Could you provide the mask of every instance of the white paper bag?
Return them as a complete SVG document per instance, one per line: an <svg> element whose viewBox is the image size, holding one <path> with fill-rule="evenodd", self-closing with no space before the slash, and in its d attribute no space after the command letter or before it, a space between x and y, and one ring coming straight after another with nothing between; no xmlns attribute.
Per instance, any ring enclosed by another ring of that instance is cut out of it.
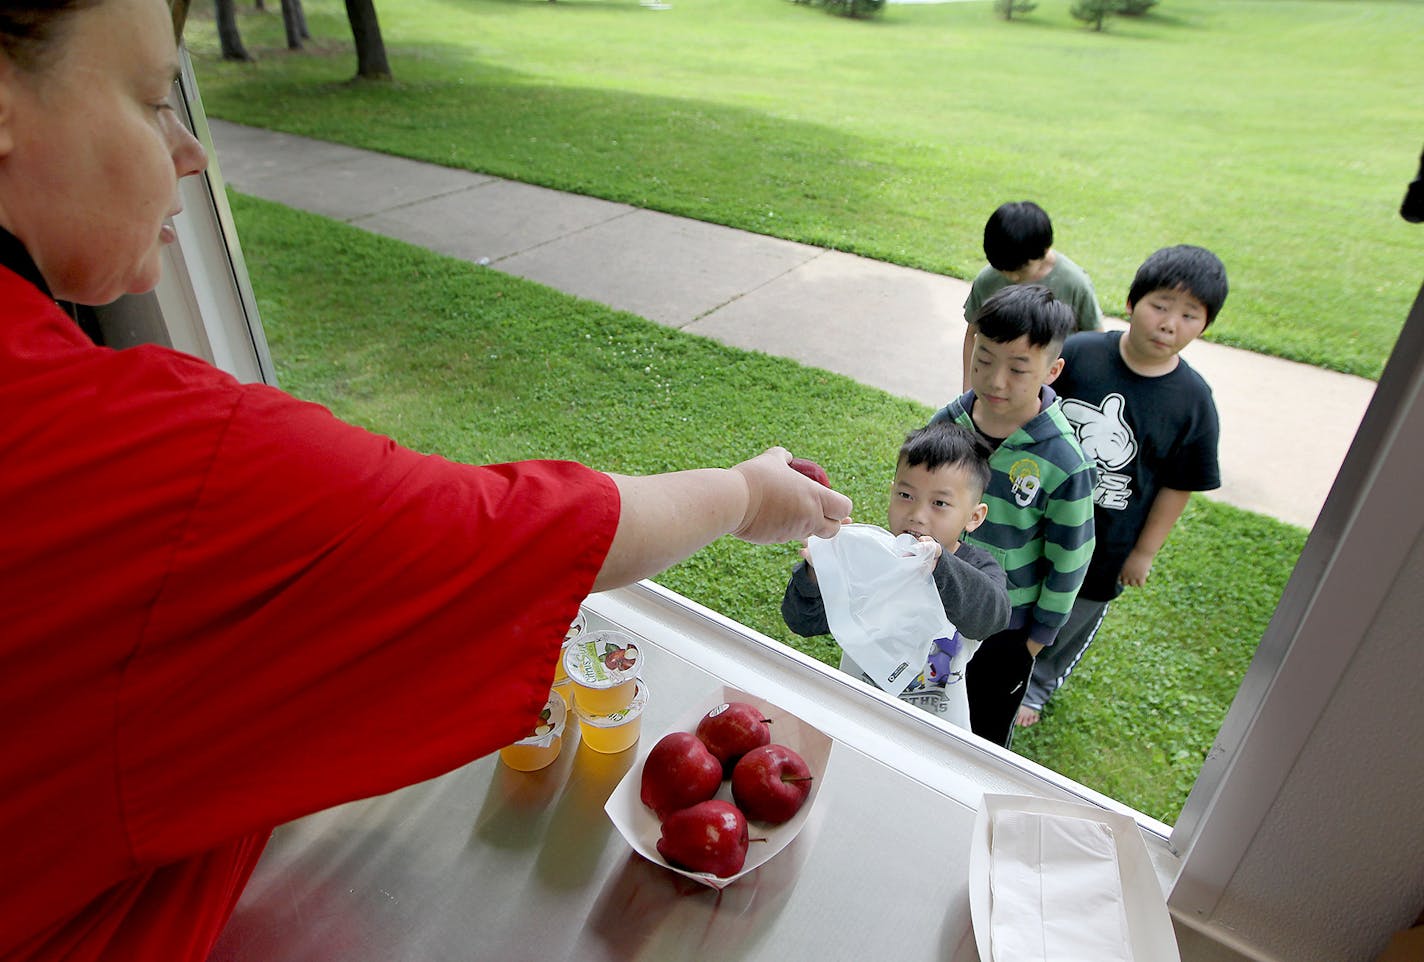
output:
<svg viewBox="0 0 1424 962"><path fill-rule="evenodd" d="M1015 962L1133 962L1125 908L1125 900L1112 828L1101 821L1045 813L1008 810L994 816L990 868L992 947L993 959Z"/></svg>
<svg viewBox="0 0 1424 962"><path fill-rule="evenodd" d="M898 697L920 674L937 640L946 645L956 641L956 627L949 621L933 579L936 556L935 546L907 534L897 537L881 527L865 524L848 524L833 539L810 538L808 544L831 633L856 665L881 689Z"/></svg>

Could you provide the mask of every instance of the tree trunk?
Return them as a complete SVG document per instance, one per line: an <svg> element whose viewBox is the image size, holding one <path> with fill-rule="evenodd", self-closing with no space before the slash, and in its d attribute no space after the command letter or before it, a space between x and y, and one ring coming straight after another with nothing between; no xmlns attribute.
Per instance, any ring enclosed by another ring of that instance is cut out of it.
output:
<svg viewBox="0 0 1424 962"><path fill-rule="evenodd" d="M288 50L298 50L302 48L302 20L300 4L300 0L281 0L281 8Z"/></svg>
<svg viewBox="0 0 1424 962"><path fill-rule="evenodd" d="M243 45L237 26L234 0L215 0L218 35L220 40L221 53L224 60L249 62L253 59Z"/></svg>
<svg viewBox="0 0 1424 962"><path fill-rule="evenodd" d="M293 4L296 12L296 17L300 36L302 40L307 40L311 39L303 7L301 0L293 0Z"/></svg>
<svg viewBox="0 0 1424 962"><path fill-rule="evenodd" d="M175 42L181 42L189 6L189 0L173 0L171 7L171 14L174 31Z"/></svg>
<svg viewBox="0 0 1424 962"><path fill-rule="evenodd" d="M361 79L380 80L390 80L391 74L374 7L373 0L345 0L345 5L352 30L358 59L357 77Z"/></svg>

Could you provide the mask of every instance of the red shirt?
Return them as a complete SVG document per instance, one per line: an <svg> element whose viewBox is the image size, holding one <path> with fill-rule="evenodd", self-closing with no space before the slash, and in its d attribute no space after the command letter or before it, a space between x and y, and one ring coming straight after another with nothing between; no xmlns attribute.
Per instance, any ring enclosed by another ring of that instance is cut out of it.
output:
<svg viewBox="0 0 1424 962"><path fill-rule="evenodd" d="M384 792L448 771L525 735L546 698L560 641L605 558L620 513L617 491L608 477L567 461L472 467L418 454L263 385L243 385L199 360L154 346L117 351L95 346L35 287L0 266L0 785L0 959L204 959L274 825L335 804Z"/></svg>

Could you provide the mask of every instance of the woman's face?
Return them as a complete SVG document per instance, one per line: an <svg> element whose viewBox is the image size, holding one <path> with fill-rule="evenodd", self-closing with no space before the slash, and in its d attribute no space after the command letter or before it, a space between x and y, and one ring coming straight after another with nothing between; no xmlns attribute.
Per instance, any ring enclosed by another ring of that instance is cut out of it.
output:
<svg viewBox="0 0 1424 962"><path fill-rule="evenodd" d="M170 17L165 0L107 0L70 16L48 60L27 73L0 57L0 224L21 239L57 298L89 304L105 304L123 294L149 291L159 280L161 247L175 239L168 219L179 211L178 178L201 171L207 165L204 151L179 120L168 102L179 66Z"/></svg>

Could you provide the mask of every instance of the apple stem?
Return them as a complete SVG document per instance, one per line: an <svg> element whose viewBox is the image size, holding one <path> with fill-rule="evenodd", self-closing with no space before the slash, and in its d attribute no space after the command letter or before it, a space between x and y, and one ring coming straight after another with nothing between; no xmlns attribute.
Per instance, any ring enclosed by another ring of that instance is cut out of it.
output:
<svg viewBox="0 0 1424 962"><path fill-rule="evenodd" d="M765 842L769 840L764 837L752 837L754 838L749 838L748 842Z"/></svg>
<svg viewBox="0 0 1424 962"><path fill-rule="evenodd" d="M813 780L815 776L783 776L782 781L785 783L806 781L808 782Z"/></svg>

